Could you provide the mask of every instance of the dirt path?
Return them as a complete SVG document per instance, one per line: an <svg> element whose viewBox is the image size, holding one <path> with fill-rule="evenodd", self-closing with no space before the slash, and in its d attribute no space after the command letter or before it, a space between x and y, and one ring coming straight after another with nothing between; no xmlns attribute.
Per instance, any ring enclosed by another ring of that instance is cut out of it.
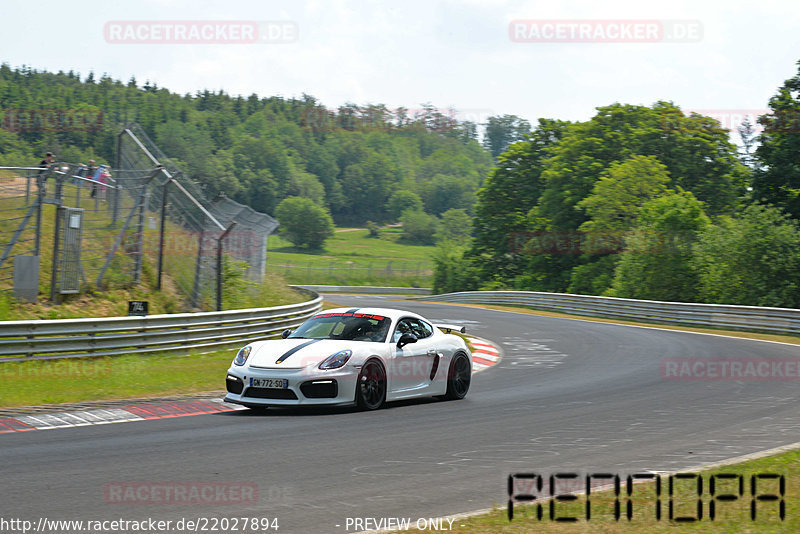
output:
<svg viewBox="0 0 800 534"><path fill-rule="evenodd" d="M367 230L367 228L340 228L335 230L335 233L346 232L348 232L360 230ZM403 225L400 223L396 223L394 224L386 225L378 227L381 229L399 227Z"/></svg>
<svg viewBox="0 0 800 534"><path fill-rule="evenodd" d="M25 194L26 186L26 178L18 176L12 176L8 177L0 177L0 197L17 197ZM35 184L32 184L32 191L35 187Z"/></svg>

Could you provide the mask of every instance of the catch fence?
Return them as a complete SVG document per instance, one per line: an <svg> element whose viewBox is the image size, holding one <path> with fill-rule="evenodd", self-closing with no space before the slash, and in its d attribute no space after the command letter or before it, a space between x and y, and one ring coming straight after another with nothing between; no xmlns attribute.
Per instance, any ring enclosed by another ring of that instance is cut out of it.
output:
<svg viewBox="0 0 800 534"><path fill-rule="evenodd" d="M177 165L164 155L138 126L131 124L121 131L118 138L116 168L102 175L81 164L58 163L45 167L0 167L0 290L13 291L17 298L34 302L41 293L58 303L62 295L97 289L128 287L143 282L143 276L151 276L157 290L168 284L183 296L190 307L199 310L222 309L223 281L226 276L243 277L252 283L261 283L266 270L267 237L279 225L274 219L221 195L209 201L200 186L185 175Z"/></svg>
<svg viewBox="0 0 800 534"><path fill-rule="evenodd" d="M164 283L174 284L196 308L212 309L215 297L217 310L221 305L222 283L225 271L258 283L262 280L266 270L267 238L278 226L277 221L268 215L260 213L221 194L217 194L209 201L204 190L173 161L165 155L137 124L129 124L119 133L117 147L117 167L124 172L137 172L141 169L156 166L162 171L145 185L148 198L152 199L148 205L147 222L143 230L143 243L148 254L158 258L158 288ZM123 187L130 197L136 194L138 184L124 182Z"/></svg>
<svg viewBox="0 0 800 534"><path fill-rule="evenodd" d="M79 293L82 289L115 286L121 283L135 283L141 275L142 251L138 245L143 208L142 201L143 185L158 171L151 168L128 173L127 179L131 181L130 197L123 196L114 173L97 180L88 177L85 166L73 164L60 164L47 167L0 167L0 289L11 290L15 285L28 290L21 292L35 300L41 291L54 299L63 294Z"/></svg>

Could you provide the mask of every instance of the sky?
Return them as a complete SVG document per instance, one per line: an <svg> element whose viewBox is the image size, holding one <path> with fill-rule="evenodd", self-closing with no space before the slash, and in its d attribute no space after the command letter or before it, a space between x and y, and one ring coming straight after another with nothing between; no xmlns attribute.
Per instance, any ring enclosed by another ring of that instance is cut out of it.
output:
<svg viewBox="0 0 800 534"><path fill-rule="evenodd" d="M797 0L587 1L414 0L392 1L318 0L239 0L41 1L0 0L3 30L0 34L0 61L15 67L27 65L38 70L104 73L126 82L133 75L141 86L146 80L179 93L221 89L230 94L295 97L309 93L330 109L347 102L416 109L426 102L438 108L455 108L458 119L482 122L492 115L514 114L534 122L538 117L586 121L598 107L616 102L645 105L668 99L686 110L701 110L733 125L741 115L763 112L780 85L798 72L800 53L800 4ZM210 24L223 34L202 34L192 43L186 37ZM567 38L576 27L589 28L582 43ZM164 37L182 26L183 43ZM618 34L626 37L628 42L612 42ZM259 42L243 39L254 31Z"/></svg>

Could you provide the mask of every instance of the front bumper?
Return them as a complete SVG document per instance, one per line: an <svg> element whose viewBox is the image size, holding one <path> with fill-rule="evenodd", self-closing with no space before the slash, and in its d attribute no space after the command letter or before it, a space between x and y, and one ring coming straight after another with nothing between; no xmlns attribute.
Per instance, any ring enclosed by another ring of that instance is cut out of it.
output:
<svg viewBox="0 0 800 534"><path fill-rule="evenodd" d="M249 406L300 406L323 405L342 405L354 403L356 386L359 369L345 364L344 368L327 371L323 371L316 368L288 369L270 369L232 366L227 372L226 383L228 392L224 401ZM287 389L255 387L251 385L253 378L283 379L287 381Z"/></svg>

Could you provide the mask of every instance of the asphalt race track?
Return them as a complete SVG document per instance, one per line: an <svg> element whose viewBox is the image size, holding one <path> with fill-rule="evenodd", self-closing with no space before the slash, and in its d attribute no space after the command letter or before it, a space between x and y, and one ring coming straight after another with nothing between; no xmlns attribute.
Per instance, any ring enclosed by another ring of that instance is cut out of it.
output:
<svg viewBox="0 0 800 534"><path fill-rule="evenodd" d="M797 380L669 380L661 377L662 362L668 358L765 359L800 359L797 346L419 302L393 302L391 297L334 295L329 299L342 305L404 307L441 322L467 324L468 332L495 342L504 352L499 365L475 375L470 393L463 402L423 401L397 404L370 414L347 410L275 410L257 414L248 410L200 416L0 435L0 516L28 519L163 519L224 517L277 518L281 533L346 533L347 518L390 517L429 518L504 505L509 473L608 472L624 474L675 470L734 457L800 441ZM108 501L108 485L124 485L131 482L192 484L209 482L257 487L258 497L253 503L225 502L221 496L211 505L120 504Z"/></svg>

